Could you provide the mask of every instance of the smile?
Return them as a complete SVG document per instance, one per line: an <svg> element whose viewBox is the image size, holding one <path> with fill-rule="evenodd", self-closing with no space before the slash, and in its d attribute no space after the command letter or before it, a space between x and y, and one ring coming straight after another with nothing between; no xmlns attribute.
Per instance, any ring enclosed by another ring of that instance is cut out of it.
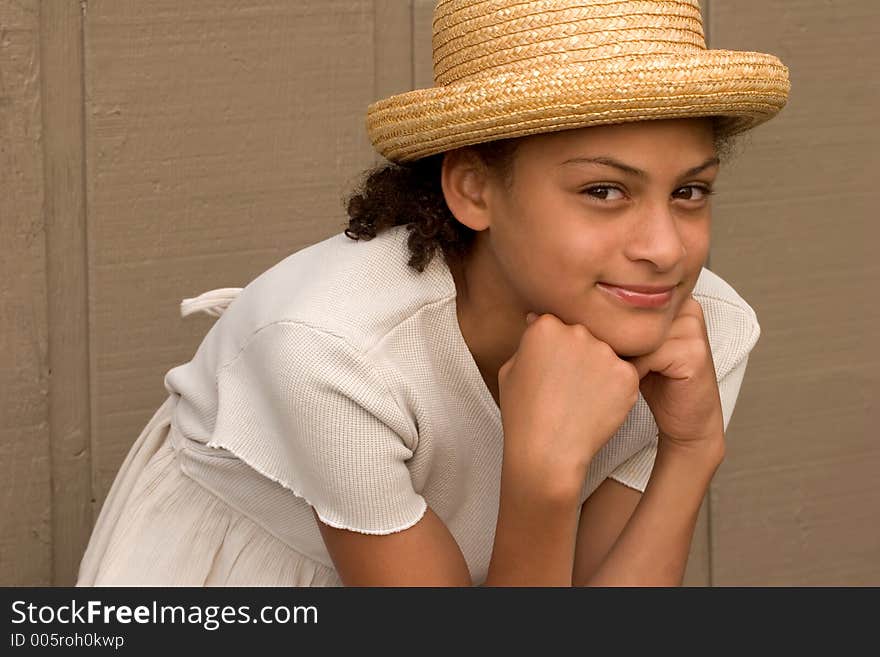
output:
<svg viewBox="0 0 880 657"><path fill-rule="evenodd" d="M671 301L676 286L651 288L644 286L635 286L631 289L600 282L596 286L618 301L630 306L645 308L660 308L665 306Z"/></svg>

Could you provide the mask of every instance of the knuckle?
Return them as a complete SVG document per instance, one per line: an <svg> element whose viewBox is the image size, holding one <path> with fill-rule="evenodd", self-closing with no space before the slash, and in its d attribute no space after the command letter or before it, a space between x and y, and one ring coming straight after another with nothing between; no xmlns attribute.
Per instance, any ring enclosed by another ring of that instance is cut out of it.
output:
<svg viewBox="0 0 880 657"><path fill-rule="evenodd" d="M691 357L697 360L703 360L707 359L711 360L712 357L710 349L701 341L693 341L690 347Z"/></svg>
<svg viewBox="0 0 880 657"><path fill-rule="evenodd" d="M685 315L679 319L678 330L682 335L702 335L704 325L701 319L692 315Z"/></svg>
<svg viewBox="0 0 880 657"><path fill-rule="evenodd" d="M571 331L575 337L582 340L586 339L589 335L589 331L581 324L575 324L571 326Z"/></svg>
<svg viewBox="0 0 880 657"><path fill-rule="evenodd" d="M535 329L542 333L544 333L549 330L552 324L552 320L550 316L546 314L541 314L534 320L531 326Z"/></svg>
<svg viewBox="0 0 880 657"><path fill-rule="evenodd" d="M638 400L639 396L639 391L638 386L633 386L629 391L627 399L628 404L631 406L635 405Z"/></svg>
<svg viewBox="0 0 880 657"><path fill-rule="evenodd" d="M623 368L622 378L628 386L631 391L636 395L638 394L639 385L640 381L636 367L630 363L622 360Z"/></svg>
<svg viewBox="0 0 880 657"><path fill-rule="evenodd" d="M595 348L600 356L606 359L610 359L613 363L617 361L624 362L617 355L609 344L597 339Z"/></svg>
<svg viewBox="0 0 880 657"><path fill-rule="evenodd" d="M697 319L702 320L703 318L703 310L701 304L692 297L687 301L687 309L691 315Z"/></svg>

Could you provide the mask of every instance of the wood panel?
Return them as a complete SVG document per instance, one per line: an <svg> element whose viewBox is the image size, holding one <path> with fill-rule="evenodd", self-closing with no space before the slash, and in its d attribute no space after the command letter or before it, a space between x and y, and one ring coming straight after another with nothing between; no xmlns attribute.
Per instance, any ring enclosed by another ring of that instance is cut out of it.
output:
<svg viewBox="0 0 880 657"><path fill-rule="evenodd" d="M880 284L880 266L867 250L877 242L875 171L880 140L875 124L878 93L876 42L880 31L880 6L868 1L840 4L782 0L711 1L712 47L775 52L790 68L793 87L789 104L780 116L743 141L738 158L724 174L714 218L712 268L731 281L756 310L763 332L749 367L729 437L729 451L712 488L712 579L716 585L855 585L880 583L880 478L880 443L876 441L877 405L880 358L869 341L880 319L878 306L867 299Z"/></svg>
<svg viewBox="0 0 880 657"><path fill-rule="evenodd" d="M0 387L0 521L0 586L45 585L51 584L52 536L49 425L48 421L47 320L45 237L42 209L44 200L40 87L39 2L0 0L0 171L3 177L0 198Z"/></svg>
<svg viewBox="0 0 880 657"><path fill-rule="evenodd" d="M86 234L85 215L82 26L81 6L77 3L43 0L40 7L41 83L44 134L45 194L44 214L46 231L50 387L49 392L49 414L52 467L52 513L53 585L71 586L75 583L80 559L89 537L92 520L88 350L88 299L85 241Z"/></svg>
<svg viewBox="0 0 880 657"><path fill-rule="evenodd" d="M364 129L364 112L375 91L374 6L373 0L325 0L314 2L208 0L143 2L110 0L89 2L86 16L87 166L94 482L94 497L101 503L128 448L167 393L162 384L165 371L190 358L213 320L207 317L179 319L179 301L212 288L243 285L289 253L340 231L346 225L341 197L373 155ZM380 84L394 86L393 74Z"/></svg>
<svg viewBox="0 0 880 657"><path fill-rule="evenodd" d="M413 0L413 54L412 59L414 88L428 88L433 86L432 31L433 8L436 3L432 0Z"/></svg>
<svg viewBox="0 0 880 657"><path fill-rule="evenodd" d="M375 0L375 31L374 35L375 69L374 101L411 90L413 83L412 49L413 45L413 10L410 0Z"/></svg>
<svg viewBox="0 0 880 657"><path fill-rule="evenodd" d="M378 100L413 89L413 10L411 0L374 0L375 22L374 42L375 62L375 78L373 100ZM372 164L385 163L384 157L373 151Z"/></svg>

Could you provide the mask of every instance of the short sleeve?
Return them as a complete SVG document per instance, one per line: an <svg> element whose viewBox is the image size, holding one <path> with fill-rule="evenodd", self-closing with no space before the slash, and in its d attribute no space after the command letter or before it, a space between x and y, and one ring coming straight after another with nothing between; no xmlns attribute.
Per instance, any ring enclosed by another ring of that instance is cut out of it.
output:
<svg viewBox="0 0 880 657"><path fill-rule="evenodd" d="M615 469L609 477L631 488L644 492L651 474L656 456L658 443L656 435L646 446ZM724 429L726 431L733 413L748 362L747 354L737 365L720 380L718 384L722 410Z"/></svg>
<svg viewBox="0 0 880 657"><path fill-rule="evenodd" d="M426 500L414 490L407 464L417 443L413 421L402 411L378 370L367 355L342 337L296 322L278 322L259 329L235 358L217 371L218 411L209 446L226 449L264 475L310 503L325 524L366 534L387 534L403 530L417 523L426 510Z"/></svg>

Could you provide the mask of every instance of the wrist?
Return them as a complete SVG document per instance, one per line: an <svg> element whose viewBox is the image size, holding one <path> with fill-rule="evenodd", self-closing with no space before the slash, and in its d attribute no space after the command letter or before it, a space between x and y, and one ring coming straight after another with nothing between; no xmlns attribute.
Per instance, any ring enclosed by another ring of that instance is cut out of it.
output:
<svg viewBox="0 0 880 657"><path fill-rule="evenodd" d="M562 471L558 468L549 469L552 474L544 469L506 461L502 463L501 484L501 495L508 500L519 499L520 503L539 504L560 507L567 507L578 503L586 476L586 471L582 472L577 468L567 468Z"/></svg>
<svg viewBox="0 0 880 657"><path fill-rule="evenodd" d="M676 455L675 458L687 459L714 469L718 467L725 457L726 447L723 432L714 434L705 438L694 440L681 440L669 437L661 432L658 438L658 451Z"/></svg>

